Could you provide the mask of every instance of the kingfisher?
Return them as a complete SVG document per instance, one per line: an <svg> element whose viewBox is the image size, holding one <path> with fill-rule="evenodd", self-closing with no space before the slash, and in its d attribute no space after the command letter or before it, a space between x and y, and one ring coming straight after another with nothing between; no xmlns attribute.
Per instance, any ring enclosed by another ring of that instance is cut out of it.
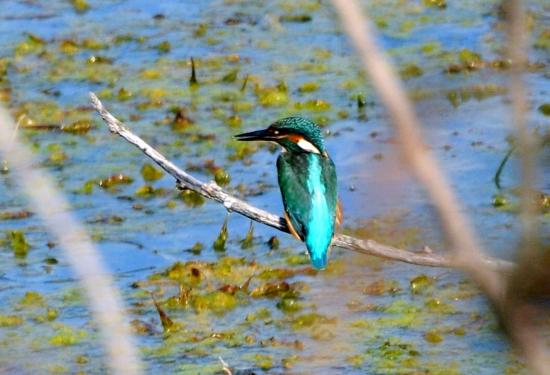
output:
<svg viewBox="0 0 550 375"><path fill-rule="evenodd" d="M319 126L310 120L300 117L290 117L277 120L266 129L239 134L234 137L241 141L262 141L275 142L281 146L282 150L277 160L278 181L284 206L285 216L290 233L296 238L305 243L313 267L319 270L325 269L327 265L327 259L337 225L341 223L342 213L337 194L337 177L335 167L325 148L323 137Z"/></svg>

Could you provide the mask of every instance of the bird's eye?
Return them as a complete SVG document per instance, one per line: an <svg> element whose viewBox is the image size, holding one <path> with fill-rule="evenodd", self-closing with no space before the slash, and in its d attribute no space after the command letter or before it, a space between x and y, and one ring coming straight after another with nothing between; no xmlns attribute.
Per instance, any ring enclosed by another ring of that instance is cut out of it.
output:
<svg viewBox="0 0 550 375"><path fill-rule="evenodd" d="M275 135L279 135L279 131L277 130L276 130L272 133Z"/></svg>

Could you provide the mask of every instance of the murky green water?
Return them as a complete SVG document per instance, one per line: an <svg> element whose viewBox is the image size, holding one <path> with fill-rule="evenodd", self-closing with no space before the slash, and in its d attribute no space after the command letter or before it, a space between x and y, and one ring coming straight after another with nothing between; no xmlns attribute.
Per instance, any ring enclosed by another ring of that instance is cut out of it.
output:
<svg viewBox="0 0 550 375"><path fill-rule="evenodd" d="M351 48L340 31L333 10L327 1L172 1L168 2L89 0L90 9L79 11L68 1L38 2L3 0L0 23L0 98L22 122L20 133L32 146L40 164L52 174L98 245L121 290L149 373L220 373L219 356L237 370L276 373L456 373L499 374L524 370L510 351L483 297L456 272L381 261L334 249L328 272L311 273L302 245L289 236L256 224L246 240L250 222L233 213L228 218L228 241L216 251L213 246L227 214L222 206L176 192L172 178L140 171L148 161L139 151L111 135L89 106L87 93L94 90L113 113L172 160L205 181L230 175L229 191L275 213L282 210L275 175L276 150L266 145L241 145L230 138L236 133L265 126L291 113L311 117L326 128L328 149L338 168L346 230L413 250L427 245L439 252L443 247L434 214L424 195L395 156L393 133L373 90L360 73ZM512 259L520 228L513 207L518 163L513 159L502 174L503 193L512 204L496 209L491 202L498 192L491 179L508 146L510 107L505 95L506 75L502 54L504 36L497 2L450 2L444 10L421 2L382 1L365 5L381 34L381 41L401 71L424 125L428 144L441 161L483 243L492 255ZM3 302L0 312L0 370L7 373L101 373L106 369L97 334L63 253L28 209L9 173L0 177L0 289ZM541 0L528 3L530 31L529 122L543 134L548 132L548 118L538 108L548 101L549 75L548 5ZM164 333L151 293L174 324ZM106 178L121 173L130 178L128 183L103 188ZM196 60L198 87L189 87L190 56ZM542 176L536 188L548 194L550 184L548 172ZM547 171L549 157L547 149L540 159L541 170ZM549 235L548 213L542 217L544 238ZM266 243L274 235L280 242L278 249ZM29 246L15 240L20 230Z"/></svg>

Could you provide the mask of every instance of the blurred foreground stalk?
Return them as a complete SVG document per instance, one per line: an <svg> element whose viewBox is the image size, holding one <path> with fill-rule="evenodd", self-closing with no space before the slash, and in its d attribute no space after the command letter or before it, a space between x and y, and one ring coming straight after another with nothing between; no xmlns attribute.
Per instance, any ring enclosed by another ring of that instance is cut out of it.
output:
<svg viewBox="0 0 550 375"><path fill-rule="evenodd" d="M57 190L54 183L45 172L38 169L29 149L14 136L15 124L7 111L0 106L0 151L9 167L9 177L14 179L29 199L30 209L38 214L60 245L86 292L88 303L102 337L104 346L109 356L108 365L114 374L140 374L142 365L131 339L129 327L125 318L119 294L113 284L113 280L103 265L98 253L84 229L70 212L69 204Z"/></svg>

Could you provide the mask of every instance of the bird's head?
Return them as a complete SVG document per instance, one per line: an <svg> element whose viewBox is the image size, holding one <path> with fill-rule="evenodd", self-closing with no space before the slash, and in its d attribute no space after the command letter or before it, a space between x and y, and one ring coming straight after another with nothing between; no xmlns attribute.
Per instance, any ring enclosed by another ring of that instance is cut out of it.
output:
<svg viewBox="0 0 550 375"><path fill-rule="evenodd" d="M323 138L320 128L313 121L299 117L288 117L277 121L271 125L266 129L236 135L235 138L241 141L266 141L275 142L282 146L286 151L302 153L317 153L326 156Z"/></svg>

